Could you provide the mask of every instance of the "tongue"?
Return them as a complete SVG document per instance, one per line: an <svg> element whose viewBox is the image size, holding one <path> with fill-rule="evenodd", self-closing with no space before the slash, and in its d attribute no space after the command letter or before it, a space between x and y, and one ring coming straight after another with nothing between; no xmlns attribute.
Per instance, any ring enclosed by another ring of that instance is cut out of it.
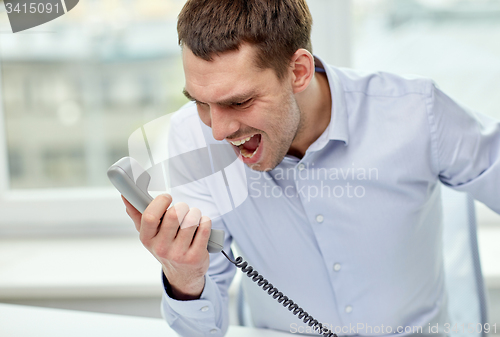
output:
<svg viewBox="0 0 500 337"><path fill-rule="evenodd" d="M262 135L258 134L254 136L249 140L242 145L240 145L248 151L252 152L256 150L260 143L261 137L261 136Z"/></svg>

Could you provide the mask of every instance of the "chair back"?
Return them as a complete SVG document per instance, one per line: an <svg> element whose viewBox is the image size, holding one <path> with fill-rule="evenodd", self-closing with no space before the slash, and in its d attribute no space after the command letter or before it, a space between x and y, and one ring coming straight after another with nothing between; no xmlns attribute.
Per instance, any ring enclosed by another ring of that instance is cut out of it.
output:
<svg viewBox="0 0 500 337"><path fill-rule="evenodd" d="M467 193L455 191L443 185L442 189L443 213L443 242L445 277L446 286L448 293L448 311L450 327L449 336L485 337L484 329L487 319L487 309L486 294L479 256L477 237L477 228L474 201Z"/></svg>

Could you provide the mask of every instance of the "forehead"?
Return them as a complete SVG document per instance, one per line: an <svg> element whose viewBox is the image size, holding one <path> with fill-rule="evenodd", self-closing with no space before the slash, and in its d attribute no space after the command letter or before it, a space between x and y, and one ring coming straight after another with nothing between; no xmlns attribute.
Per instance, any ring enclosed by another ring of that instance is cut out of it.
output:
<svg viewBox="0 0 500 337"><path fill-rule="evenodd" d="M262 69L256 66L256 47L244 44L238 50L226 52L213 56L212 60L208 61L202 59L194 55L189 48L183 47L182 55L186 82L185 87L186 91L193 97L200 101L209 103L218 101L228 96L251 90L256 90L263 87L268 82L273 80L272 77L276 77L274 73L271 69Z"/></svg>

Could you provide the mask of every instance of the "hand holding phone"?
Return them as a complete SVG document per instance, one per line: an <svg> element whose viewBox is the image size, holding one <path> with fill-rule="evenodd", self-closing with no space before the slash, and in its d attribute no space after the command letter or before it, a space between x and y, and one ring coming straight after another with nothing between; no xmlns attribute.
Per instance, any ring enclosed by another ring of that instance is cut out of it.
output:
<svg viewBox="0 0 500 337"><path fill-rule="evenodd" d="M153 200L152 196L149 195L148 188L151 177L147 171L142 170L138 162L134 159L130 157L124 157L111 166L107 172L108 177L113 184L130 204L142 214ZM224 235L224 231L222 230L212 229L210 235L207 247L209 253L218 253L223 249ZM138 176L135 180L134 178L134 173Z"/></svg>
<svg viewBox="0 0 500 337"><path fill-rule="evenodd" d="M154 199L149 194L147 189L151 178L132 157L124 157L108 169L108 177L114 185L122 194L129 215L133 220L137 229L141 234L141 240L146 247L162 264L165 275L170 284L173 297L180 300L198 299L204 288L204 276L208 269L209 263L208 254L204 247L208 241L208 252L222 252L226 258L255 282L265 291L314 330L325 337L338 337L327 326L320 323L288 297L281 292L240 257L233 260L226 252L222 251L224 239L224 231L212 229L209 217L202 217L200 210L190 209L184 202L168 208L172 201L171 196L167 194L161 195ZM181 223L187 219L188 222L184 229ZM191 226L192 223L200 223L199 227Z"/></svg>
<svg viewBox="0 0 500 337"><path fill-rule="evenodd" d="M122 194L128 213L140 234L141 243L161 262L166 277L171 287L173 297L181 300L186 299L193 299L200 295L204 285L204 276L208 269L209 263L208 253L220 252L223 246L224 234L222 230L211 230L211 221L197 209L191 208L185 203L179 203L169 208L172 201L171 195L165 194L161 195L154 199L150 196L147 189L150 179L148 172L142 170L137 162L132 158L124 157L108 169L108 177L114 185Z"/></svg>

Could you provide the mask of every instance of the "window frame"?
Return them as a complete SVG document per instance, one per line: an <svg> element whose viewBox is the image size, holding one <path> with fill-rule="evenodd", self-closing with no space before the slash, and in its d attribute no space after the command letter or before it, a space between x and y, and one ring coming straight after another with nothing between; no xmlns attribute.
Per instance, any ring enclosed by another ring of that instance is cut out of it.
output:
<svg viewBox="0 0 500 337"><path fill-rule="evenodd" d="M308 5L313 18L312 36L311 36L313 52L318 54L326 63L335 65L341 67L350 67L352 63L352 25L353 19L352 4L352 0L316 0L314 1L308 1Z"/></svg>
<svg viewBox="0 0 500 337"><path fill-rule="evenodd" d="M132 233L133 226L126 226L132 222L126 214L118 192L111 188L87 188L10 190L7 140L2 87L3 83L1 63L0 65L0 160L0 189L0 234L17 236L44 235L103 234L109 233L118 234Z"/></svg>

